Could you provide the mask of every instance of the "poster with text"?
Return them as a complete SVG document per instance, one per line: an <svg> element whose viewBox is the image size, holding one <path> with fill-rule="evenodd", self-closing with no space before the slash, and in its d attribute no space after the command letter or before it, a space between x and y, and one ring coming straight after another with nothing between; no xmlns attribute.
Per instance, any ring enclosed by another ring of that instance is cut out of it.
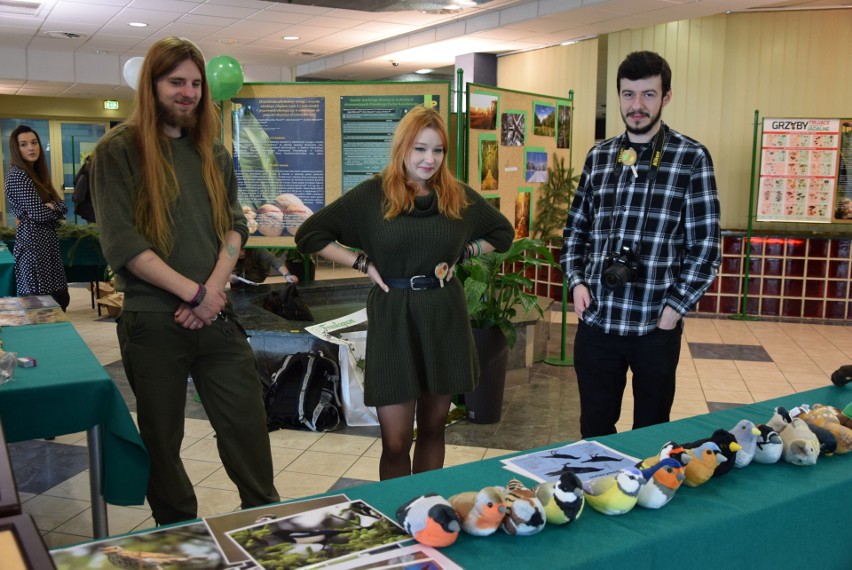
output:
<svg viewBox="0 0 852 570"><path fill-rule="evenodd" d="M412 108L419 105L427 105L439 110L440 97L436 95L390 95L386 96L342 96L340 100L342 159L342 194L363 181L382 171L388 163L392 138L397 125L404 115Z"/></svg>
<svg viewBox="0 0 852 570"><path fill-rule="evenodd" d="M836 195L834 217L834 221L841 222L852 223L852 120L846 119L841 122L840 129L840 140L839 163Z"/></svg>
<svg viewBox="0 0 852 570"><path fill-rule="evenodd" d="M764 123L761 150L761 163L756 216L758 221L815 222L830 223L834 212L834 198L837 180L838 154L840 139L840 121L836 119L799 119L765 118Z"/></svg>
<svg viewBox="0 0 852 570"><path fill-rule="evenodd" d="M239 186L239 197L248 221L250 234L268 237L292 236L306 218L325 205L325 100L321 97L297 98L274 97L270 98L234 98L232 115L234 164Z"/></svg>

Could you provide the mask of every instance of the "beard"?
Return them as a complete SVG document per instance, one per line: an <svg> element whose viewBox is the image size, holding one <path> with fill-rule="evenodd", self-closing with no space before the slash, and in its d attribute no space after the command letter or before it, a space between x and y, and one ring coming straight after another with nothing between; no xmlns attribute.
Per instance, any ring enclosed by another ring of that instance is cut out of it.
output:
<svg viewBox="0 0 852 570"><path fill-rule="evenodd" d="M622 112L622 119L626 127L628 133L636 135L642 135L646 134L659 124L661 118L662 106L661 106L657 113L648 124L642 127L632 127L627 118ZM645 116L649 116L646 113Z"/></svg>
<svg viewBox="0 0 852 570"><path fill-rule="evenodd" d="M158 118L159 122L183 129L191 129L195 127L198 121L197 115L198 107L194 108L192 112L187 114L179 113L171 108L164 106L159 100L157 103Z"/></svg>

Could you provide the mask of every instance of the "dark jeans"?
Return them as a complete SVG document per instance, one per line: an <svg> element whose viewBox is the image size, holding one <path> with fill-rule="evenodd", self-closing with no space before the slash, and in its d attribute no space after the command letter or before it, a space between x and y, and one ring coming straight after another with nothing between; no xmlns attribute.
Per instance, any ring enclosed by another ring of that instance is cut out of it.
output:
<svg viewBox="0 0 852 570"><path fill-rule="evenodd" d="M243 508L276 502L280 499L273 485L273 467L261 391L254 355L245 335L233 320L220 317L209 326L199 330L187 330L176 324L171 313L122 311L117 328L122 358L127 377L136 398L139 430L150 457L150 474L147 496L155 520L159 525L197 518L197 503L195 493L179 455L183 438L187 380L190 373L215 433L218 451L226 472L238 489Z"/></svg>
<svg viewBox="0 0 852 570"><path fill-rule="evenodd" d="M676 374L681 344L683 319L678 326L671 330L656 330L645 336L623 336L609 334L580 322L575 339L574 352L574 364L578 379L581 407L580 431L584 438L616 433L615 425L619 420L623 394L626 384L628 368L633 372L634 419L633 424L634 429L669 421L671 409L675 394Z"/></svg>

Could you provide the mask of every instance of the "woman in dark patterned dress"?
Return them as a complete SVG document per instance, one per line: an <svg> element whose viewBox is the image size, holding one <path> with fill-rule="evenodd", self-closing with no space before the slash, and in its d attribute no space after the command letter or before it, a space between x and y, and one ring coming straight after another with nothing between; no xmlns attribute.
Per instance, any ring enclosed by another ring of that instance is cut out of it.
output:
<svg viewBox="0 0 852 570"><path fill-rule="evenodd" d="M66 277L60 251L57 227L67 212L67 207L59 193L52 185L47 163L38 134L30 126L20 125L12 131L9 142L10 156L10 166L5 181L5 193L11 205L11 212L17 219L17 226L14 251L17 292L18 296L35 295L51 295L65 311L70 301Z"/></svg>
<svg viewBox="0 0 852 570"><path fill-rule="evenodd" d="M478 381L478 366L463 287L452 275L457 260L495 250L504 251L510 247L515 233L509 221L475 191L454 179L447 166L448 135L440 113L421 106L410 110L398 125L391 146L389 163L380 175L366 180L307 219L294 236L300 252L317 253L330 260L362 270L374 283L367 300L368 325L365 378L365 404L376 407L383 441L379 475L382 480L443 467L445 453L444 430L452 395L471 391ZM410 456L415 418L418 432L412 461Z"/></svg>

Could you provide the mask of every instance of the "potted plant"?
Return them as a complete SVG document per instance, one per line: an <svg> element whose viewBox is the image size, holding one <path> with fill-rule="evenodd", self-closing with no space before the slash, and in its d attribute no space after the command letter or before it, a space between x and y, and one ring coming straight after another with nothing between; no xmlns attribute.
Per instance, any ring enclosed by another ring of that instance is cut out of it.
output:
<svg viewBox="0 0 852 570"><path fill-rule="evenodd" d="M509 348L515 345L516 335L513 319L520 309L527 311L535 310L541 317L544 313L538 303L538 297L532 292L533 282L526 274L542 266L559 267L547 247L541 240L524 238L514 242L508 251L503 253L492 252L470 258L456 268L456 274L463 284L480 365L480 375L479 384L475 390L466 395L465 401L468 408L468 418L478 423L494 423L500 419Z"/></svg>

